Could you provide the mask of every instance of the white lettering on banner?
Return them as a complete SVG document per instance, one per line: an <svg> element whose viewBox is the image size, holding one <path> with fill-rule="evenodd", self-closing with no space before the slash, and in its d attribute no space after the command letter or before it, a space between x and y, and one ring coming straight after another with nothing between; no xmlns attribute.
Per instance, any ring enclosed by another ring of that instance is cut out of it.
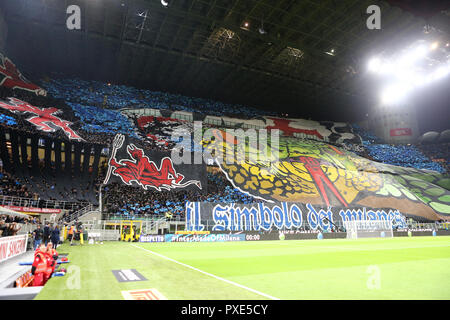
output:
<svg viewBox="0 0 450 320"><path fill-rule="evenodd" d="M162 235L141 235L139 238L139 242L164 242L165 240L164 236Z"/></svg>
<svg viewBox="0 0 450 320"><path fill-rule="evenodd" d="M344 209L336 208L316 208L310 204L305 204L289 203L283 202L276 205L270 204L259 203L248 205L226 204L218 204L214 205L201 203L194 203L188 202L186 205L186 230L191 231L201 231L205 229L204 220L209 220L213 221L212 231L267 231L272 229L276 229L280 230L298 228L303 225L304 213L306 217L305 221L308 226L313 230L328 232L332 230L333 225L339 220L342 222L352 220L381 221L392 221L392 226L401 228L406 226L406 221L404 216L398 210L362 208L348 208ZM200 210L211 210L211 212L203 212Z"/></svg>
<svg viewBox="0 0 450 320"><path fill-rule="evenodd" d="M20 235L16 236L0 238L0 262L5 261L26 251L27 241L28 235Z"/></svg>
<svg viewBox="0 0 450 320"><path fill-rule="evenodd" d="M245 241L245 235L243 234L234 235L224 234L212 234L196 235L192 235L166 234L166 242L216 242L239 241Z"/></svg>

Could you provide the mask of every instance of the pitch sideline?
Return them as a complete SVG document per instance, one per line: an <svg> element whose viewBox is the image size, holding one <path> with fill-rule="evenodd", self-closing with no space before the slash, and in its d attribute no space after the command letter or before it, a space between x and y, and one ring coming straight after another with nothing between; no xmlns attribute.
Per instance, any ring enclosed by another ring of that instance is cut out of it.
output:
<svg viewBox="0 0 450 320"><path fill-rule="evenodd" d="M192 266L186 264L165 256L147 249L141 247L134 244L130 244L133 246L137 248L141 249L159 257L178 264L206 275L233 285L238 287L244 289L262 296L268 298L272 300L279 300L281 299L266 294L251 288L242 285L237 283L218 276L212 274L201 270Z"/></svg>

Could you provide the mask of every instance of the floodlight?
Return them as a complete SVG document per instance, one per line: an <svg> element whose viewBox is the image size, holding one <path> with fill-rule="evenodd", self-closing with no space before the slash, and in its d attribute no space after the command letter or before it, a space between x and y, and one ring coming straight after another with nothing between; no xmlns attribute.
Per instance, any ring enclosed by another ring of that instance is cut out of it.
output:
<svg viewBox="0 0 450 320"><path fill-rule="evenodd" d="M389 87L384 90L381 95L381 100L384 105L391 105L399 103L404 100L405 97L409 90L409 89L406 85L402 84L397 84Z"/></svg>
<svg viewBox="0 0 450 320"><path fill-rule="evenodd" d="M382 65L382 63L380 59L378 58L373 58L369 61L368 65L368 69L372 72L378 72L380 69Z"/></svg>
<svg viewBox="0 0 450 320"><path fill-rule="evenodd" d="M445 66L440 66L436 71L432 73L431 78L433 80L438 80L446 76L450 73L450 69L448 65L443 65Z"/></svg>
<svg viewBox="0 0 450 320"><path fill-rule="evenodd" d="M395 69L394 70L394 65L390 62L384 62L383 64L382 62L378 71L378 73L383 74L388 74L392 73Z"/></svg>
<svg viewBox="0 0 450 320"><path fill-rule="evenodd" d="M411 65L415 63L418 60L426 55L428 51L426 47L424 45L420 45L412 50L413 51L408 52L398 59L397 63L404 65Z"/></svg>

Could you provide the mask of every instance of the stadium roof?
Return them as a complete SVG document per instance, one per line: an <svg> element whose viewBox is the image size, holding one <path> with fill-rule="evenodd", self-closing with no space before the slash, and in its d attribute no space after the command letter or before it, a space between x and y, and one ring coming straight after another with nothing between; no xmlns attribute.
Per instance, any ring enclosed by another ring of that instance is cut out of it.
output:
<svg viewBox="0 0 450 320"><path fill-rule="evenodd" d="M318 117L338 119L349 110L355 117L366 113L367 109L355 107L371 105L374 97L365 68L367 60L371 54L383 48L394 50L422 34L427 21L441 33L448 35L449 26L445 24L447 17L438 6L423 18L418 10L408 11L408 6L402 5L405 1L391 0L395 7L385 1L363 0L325 0L321 1L269 0L171 0L168 7L164 7L159 0L102 0L90 1L32 0L15 0L4 3L5 18L9 26L8 51L19 63L43 72L50 70L77 75L83 78L103 80L146 88L277 110L281 106L299 115L309 115L304 109L314 109ZM71 31L66 28L66 9L69 4L78 4L82 9L82 30ZM369 30L366 25L368 5L379 4L382 12L382 30Z"/></svg>

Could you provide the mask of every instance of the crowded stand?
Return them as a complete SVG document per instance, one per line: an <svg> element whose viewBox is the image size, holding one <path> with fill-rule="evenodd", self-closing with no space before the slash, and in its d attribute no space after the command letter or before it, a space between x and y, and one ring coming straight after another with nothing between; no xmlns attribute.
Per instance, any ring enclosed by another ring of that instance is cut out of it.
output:
<svg viewBox="0 0 450 320"><path fill-rule="evenodd" d="M442 173L446 170L439 164L432 161L427 157L416 147L412 145L400 145L396 146L385 144L377 144L375 145L366 145L365 147L371 157L376 160L385 163L405 167L410 167L418 169L424 169L436 171Z"/></svg>
<svg viewBox="0 0 450 320"><path fill-rule="evenodd" d="M40 208L65 209L78 209L85 205L90 201L96 203L97 199L92 196L92 188L78 183L79 189L77 189L76 181L68 187L67 184L59 187L56 179L47 180L43 177L35 177L20 174L20 178L8 172L2 172L0 175L0 204L10 206L18 206Z"/></svg>
<svg viewBox="0 0 450 320"><path fill-rule="evenodd" d="M243 203L248 204L260 201L232 187L229 181L221 173L207 173L208 182L207 193L203 194L190 191L154 192L145 192L135 193L133 187L120 185L115 183L105 187L105 191L107 195L105 202L107 207L107 211L111 213L110 218L124 217L132 219L146 217L164 217L178 219L182 219L184 216L185 206L186 202L235 203Z"/></svg>
<svg viewBox="0 0 450 320"><path fill-rule="evenodd" d="M448 278L450 222L450 129L448 125L448 93L444 87L450 77L450 39L442 26L449 13L444 3L432 9L412 5L410 0L363 1L296 1L98 0L92 1L0 0L0 300L92 300L153 301L151 311L157 311L157 301L182 301L173 308L162 307L162 314L171 319L246 315L250 317L280 318L279 310L270 306L280 300L343 299L449 299L450 293L444 280ZM189 301L232 301L224 307L184 302ZM57 313L50 309L29 308L32 313Z"/></svg>
<svg viewBox="0 0 450 320"><path fill-rule="evenodd" d="M73 110L76 116L80 118L81 122L81 129L89 136L101 134L107 134L112 136L117 133L122 133L133 137L137 137L130 125L129 120L119 112L114 110L110 110L98 107L78 104L77 103L67 102L67 103ZM104 143L110 141L99 141L97 142Z"/></svg>
<svg viewBox="0 0 450 320"><path fill-rule="evenodd" d="M115 135L120 134L126 135L132 143L145 142L146 149L167 152L180 145L201 151L203 146L196 146L193 141L173 140L174 133L193 134L192 122L164 116L176 111L200 114L253 121L248 124L260 125L263 118L268 129L281 127L285 135L302 134L298 139L322 138L334 131L334 141L326 140L338 147L341 146L371 160L394 165L445 172L445 163L433 161L413 145L391 145L383 143L377 136L353 123L347 136L354 137L347 141L339 134L340 130L348 130L341 124L266 117L276 116L276 112L267 112L258 109L176 94L159 92L102 82L77 79L68 79L58 76L51 79L47 77L40 83L46 91L45 96L22 90L0 87L0 107L0 126L32 134L70 142L74 141L101 145L103 159L99 160L97 176L91 176L92 168L86 167L80 175L72 169L63 177L55 173L56 161L48 158L51 168L45 168L46 163L39 159L39 170L25 172L16 166L9 172L1 175L2 185L0 193L4 195L30 199L30 204L39 208L42 200L71 201L80 204L64 214L67 219L73 211L89 203L98 205L99 189L108 169L107 156ZM253 197L243 193L233 186L223 174L210 171L207 176L208 185L207 193L181 190L166 192L134 192L133 187L116 183L104 187L106 211L116 216L183 216L186 201L221 203L238 203L249 204L257 201ZM34 113L41 114L59 128L46 127L45 121L34 122L27 116ZM421 150L448 163L448 154L437 154L437 150L425 145ZM148 115L139 112L140 109L161 110L161 116ZM225 125L224 120L219 120L218 126ZM126 113L124 109L136 111ZM205 123L205 127L212 127Z"/></svg>
<svg viewBox="0 0 450 320"><path fill-rule="evenodd" d="M15 205L18 201L23 202L23 198L28 199L29 206L42 207L45 201L47 207L61 208L65 208L65 202L71 203L66 205L74 209L74 203L79 203L75 207L79 207L88 202L97 203L97 199L94 192L98 186L93 182L87 179L78 178L74 180L74 175L69 183L66 179L49 175L45 175L40 172L31 175L18 171L10 173L1 173L1 182L0 195L8 197L3 200L5 205ZM48 200L53 201L54 205L50 205Z"/></svg>
<svg viewBox="0 0 450 320"><path fill-rule="evenodd" d="M34 198L34 199L38 197L38 195L39 194L30 192L27 188L26 185L23 185L18 181L12 178L10 174L6 173L0 173L0 182L2 187L0 190L0 195L6 196L17 197Z"/></svg>
<svg viewBox="0 0 450 320"><path fill-rule="evenodd" d="M424 145L426 144L421 144L418 146L423 153L429 157L433 161L438 162L438 164L445 168L446 172L450 173L450 143L449 143L441 142L443 143L430 144Z"/></svg>
<svg viewBox="0 0 450 320"><path fill-rule="evenodd" d="M271 113L252 108L199 98L189 97L176 94L146 90L120 85L95 81L88 81L77 79L67 79L55 78L43 84L46 90L56 98L59 98L69 102L74 102L92 106L104 106L110 109L117 110L124 108L145 108L162 109L181 110L191 112L208 113L206 114L221 116L237 116L247 119L263 115L273 115L276 113L270 112Z"/></svg>
<svg viewBox="0 0 450 320"><path fill-rule="evenodd" d="M363 130L358 124L353 124L352 126L354 130L362 139L364 150L360 155L365 156L369 159L388 164L419 169L424 169L436 171L440 173L446 173L445 165L433 161L415 145L397 145L385 144L376 136L368 130Z"/></svg>

